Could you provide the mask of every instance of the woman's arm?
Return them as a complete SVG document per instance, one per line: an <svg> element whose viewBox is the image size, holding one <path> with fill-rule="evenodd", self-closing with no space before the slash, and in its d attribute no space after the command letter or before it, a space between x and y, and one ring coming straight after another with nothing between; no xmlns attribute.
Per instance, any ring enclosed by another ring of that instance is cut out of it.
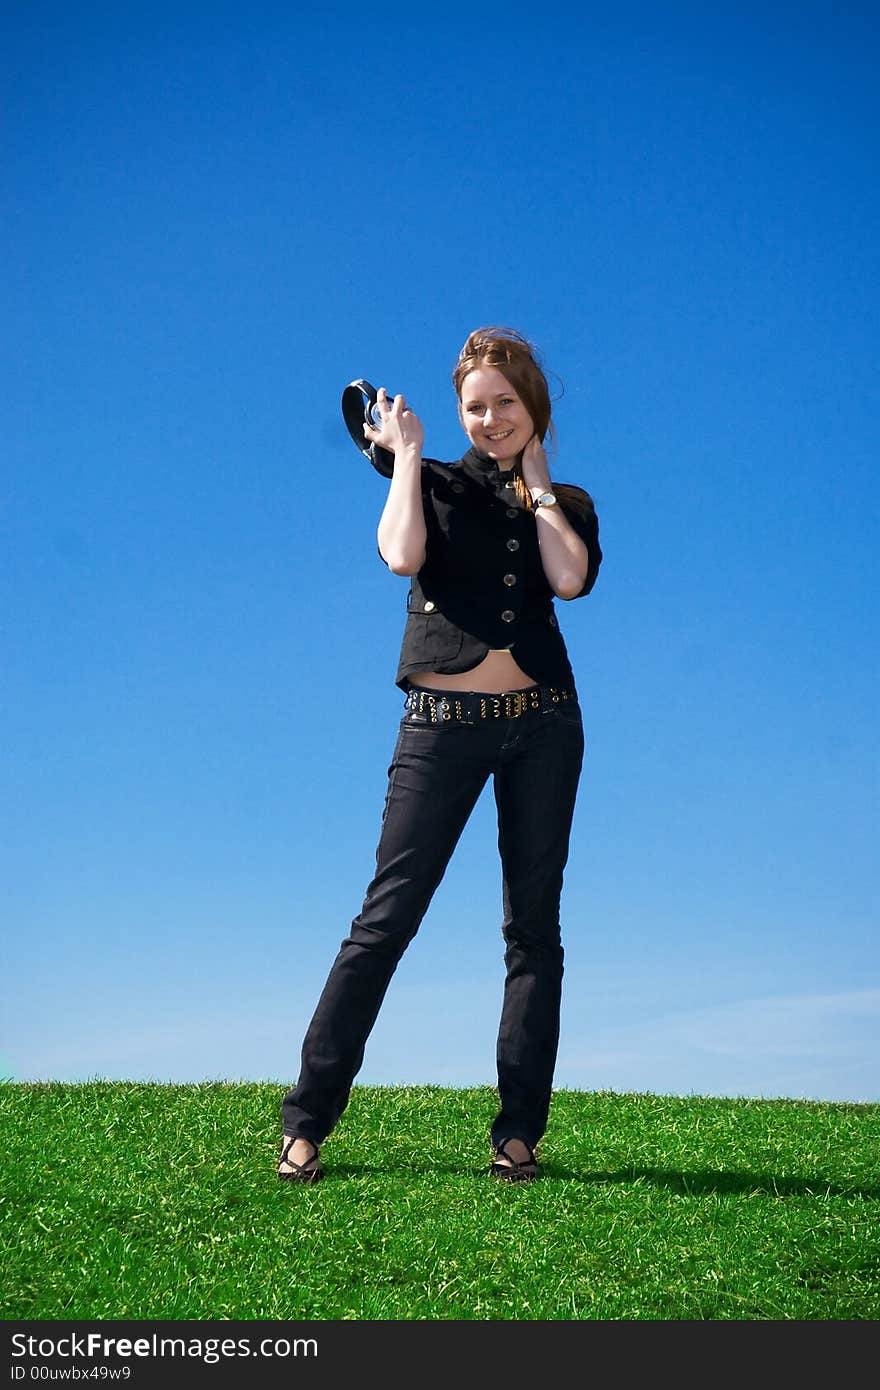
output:
<svg viewBox="0 0 880 1390"><path fill-rule="evenodd" d="M378 404L384 419L380 430L364 424L365 436L394 454L393 474L385 506L378 525L377 538L380 555L393 573L403 575L416 574L424 565L426 550L426 529L421 489L421 452L423 440L423 428L417 416L405 406L404 396L398 395L390 405L384 387L378 393Z"/></svg>
<svg viewBox="0 0 880 1390"><path fill-rule="evenodd" d="M576 533L561 509L558 505L534 509L540 557L547 580L557 596L563 599L573 599L579 595L586 581L589 567L589 553L585 544ZM533 497L539 491L552 491L545 451L534 436L523 454L523 478Z"/></svg>
<svg viewBox="0 0 880 1390"><path fill-rule="evenodd" d="M381 555L393 573L401 575L417 574L425 562L426 530L421 489L421 454L419 449L395 452L392 479L384 509L378 525L377 539Z"/></svg>

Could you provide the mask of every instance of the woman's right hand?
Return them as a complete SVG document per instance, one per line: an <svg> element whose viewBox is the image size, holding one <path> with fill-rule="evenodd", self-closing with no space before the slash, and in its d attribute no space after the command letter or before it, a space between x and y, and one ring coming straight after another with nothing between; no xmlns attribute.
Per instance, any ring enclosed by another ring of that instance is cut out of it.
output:
<svg viewBox="0 0 880 1390"><path fill-rule="evenodd" d="M399 394L389 403L386 390L382 386L377 393L377 402L382 418L382 428L376 428L365 422L363 427L366 439L395 454L410 449L421 452L425 432L420 420L406 405L404 396Z"/></svg>

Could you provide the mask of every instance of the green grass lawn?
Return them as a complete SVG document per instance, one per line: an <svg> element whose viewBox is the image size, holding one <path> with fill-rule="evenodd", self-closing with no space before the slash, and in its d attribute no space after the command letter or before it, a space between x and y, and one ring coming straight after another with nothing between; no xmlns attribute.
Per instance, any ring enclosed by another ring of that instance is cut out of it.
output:
<svg viewBox="0 0 880 1390"><path fill-rule="evenodd" d="M880 1106L557 1091L540 1153L543 1177L533 1184L502 1184L488 1176L488 1131L497 1099L491 1088L356 1087L341 1123L321 1151L327 1179L313 1187L278 1181L281 1085L262 1083L147 1084L97 1082L0 1085L6 1151L2 1187L3 1319L338 1320L847 1320L880 1318Z"/></svg>

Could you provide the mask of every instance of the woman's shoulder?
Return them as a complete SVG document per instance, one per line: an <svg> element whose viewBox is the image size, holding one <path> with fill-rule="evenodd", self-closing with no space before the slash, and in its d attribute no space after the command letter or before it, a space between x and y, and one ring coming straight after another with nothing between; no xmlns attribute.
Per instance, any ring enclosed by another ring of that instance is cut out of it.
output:
<svg viewBox="0 0 880 1390"><path fill-rule="evenodd" d="M465 479L459 465L460 461L452 462L446 462L430 457L423 457L421 471L421 482L423 492L446 494Z"/></svg>
<svg viewBox="0 0 880 1390"><path fill-rule="evenodd" d="M431 457L426 456L421 459L423 475L425 473L442 477L455 471L458 462L447 462Z"/></svg>
<svg viewBox="0 0 880 1390"><path fill-rule="evenodd" d="M595 503L591 495L584 489L578 485L558 482L553 481L553 491L566 511L572 511L584 519L591 518L596 515Z"/></svg>

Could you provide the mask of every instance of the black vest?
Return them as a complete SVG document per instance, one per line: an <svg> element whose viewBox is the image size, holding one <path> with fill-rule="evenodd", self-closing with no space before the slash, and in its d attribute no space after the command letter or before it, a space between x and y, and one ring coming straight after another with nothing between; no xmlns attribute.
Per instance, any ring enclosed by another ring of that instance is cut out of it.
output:
<svg viewBox="0 0 880 1390"><path fill-rule="evenodd" d="M457 463L447 464L431 459L422 460L421 485L427 535L425 563L417 575L412 576L395 684L406 692L410 677L421 671L462 672L476 667L491 649L508 649L522 670L541 685L574 684L574 678L554 607L555 596L540 562L535 514L519 502L510 474L472 447ZM589 594L595 582L602 557L598 536L598 521L594 510L584 517L560 502L567 520L588 549L589 565L586 582L577 597Z"/></svg>

